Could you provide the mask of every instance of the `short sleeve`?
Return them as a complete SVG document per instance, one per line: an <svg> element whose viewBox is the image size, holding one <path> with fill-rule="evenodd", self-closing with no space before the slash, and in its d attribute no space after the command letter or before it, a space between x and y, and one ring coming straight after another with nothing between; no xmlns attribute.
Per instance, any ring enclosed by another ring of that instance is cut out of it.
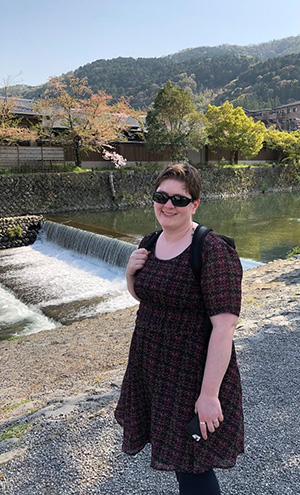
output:
<svg viewBox="0 0 300 495"><path fill-rule="evenodd" d="M203 244L202 253L201 287L204 303L209 316L213 316L223 313L230 313L238 316L241 308L241 293L242 267L237 252L215 234L211 232L206 237Z"/></svg>

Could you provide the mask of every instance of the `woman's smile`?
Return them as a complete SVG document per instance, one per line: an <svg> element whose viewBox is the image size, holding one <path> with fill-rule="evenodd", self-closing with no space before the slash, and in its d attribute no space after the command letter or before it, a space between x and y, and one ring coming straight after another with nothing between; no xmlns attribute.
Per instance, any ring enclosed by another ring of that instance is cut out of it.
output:
<svg viewBox="0 0 300 495"><path fill-rule="evenodd" d="M167 216L175 216L176 214L176 212L170 212L163 210L162 209L162 213Z"/></svg>

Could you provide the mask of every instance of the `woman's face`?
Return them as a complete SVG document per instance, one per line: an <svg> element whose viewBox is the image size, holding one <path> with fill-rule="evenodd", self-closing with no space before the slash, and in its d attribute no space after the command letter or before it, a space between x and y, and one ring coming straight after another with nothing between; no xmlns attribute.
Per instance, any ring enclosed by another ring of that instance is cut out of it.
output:
<svg viewBox="0 0 300 495"><path fill-rule="evenodd" d="M192 217L196 211L200 201L199 199L194 201L183 207L174 206L169 198L166 204L154 203L155 216L163 229L168 228L173 230L187 227L192 222ZM174 179L165 179L157 189L157 191L166 193L170 196L177 194L190 198L191 198L191 194L185 189L185 184L181 181Z"/></svg>

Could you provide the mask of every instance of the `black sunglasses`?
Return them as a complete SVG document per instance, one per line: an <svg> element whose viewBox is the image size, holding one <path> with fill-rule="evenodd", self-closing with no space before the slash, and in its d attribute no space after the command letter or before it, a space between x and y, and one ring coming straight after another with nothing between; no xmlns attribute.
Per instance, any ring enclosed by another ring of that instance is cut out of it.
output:
<svg viewBox="0 0 300 495"><path fill-rule="evenodd" d="M170 196L167 193L163 192L154 192L152 196L153 201L160 204L166 204L169 199L170 199L173 205L173 206L180 207L184 207L188 205L190 203L194 201L193 198L190 198L177 194Z"/></svg>

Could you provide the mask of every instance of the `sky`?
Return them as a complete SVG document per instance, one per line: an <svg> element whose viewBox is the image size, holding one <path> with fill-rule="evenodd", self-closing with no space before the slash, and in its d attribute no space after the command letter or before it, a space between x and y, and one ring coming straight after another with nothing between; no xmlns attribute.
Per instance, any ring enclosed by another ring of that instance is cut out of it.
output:
<svg viewBox="0 0 300 495"><path fill-rule="evenodd" d="M45 2L41 0L1 0L0 19L0 88L9 80L10 84L21 84L36 85L44 83L52 76L57 76L99 59L110 59L120 57L160 57L188 48L226 44L250 45L300 34L300 0L103 0L53 0Z"/></svg>

